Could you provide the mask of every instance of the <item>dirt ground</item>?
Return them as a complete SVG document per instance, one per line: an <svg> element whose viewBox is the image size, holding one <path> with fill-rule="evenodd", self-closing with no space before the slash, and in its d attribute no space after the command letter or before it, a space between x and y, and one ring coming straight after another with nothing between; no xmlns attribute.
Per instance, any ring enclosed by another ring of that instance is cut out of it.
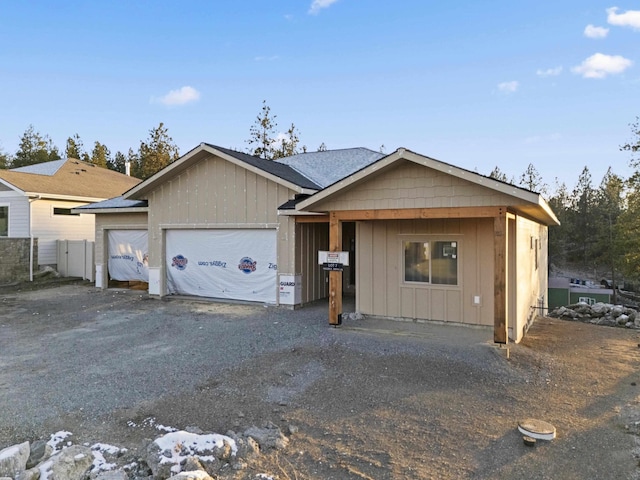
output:
<svg viewBox="0 0 640 480"><path fill-rule="evenodd" d="M75 434L76 443L101 441L129 448L134 456L145 440L158 435L147 420L178 428L196 426L207 432L241 431L247 426L273 422L285 431L294 426L287 450L267 452L242 471L229 472L220 478L255 479L260 472L281 479L638 479L640 451L640 332L540 317L520 345L511 345L509 357L491 344L491 329L371 320L351 321L337 329L326 326L326 306L321 304L295 311L259 306L219 304L185 299L160 302L136 291L98 291L84 284L34 291L3 291L0 299L0 448L67 429ZM516 429L518 420L530 417L552 422L559 433L555 440L527 447Z"/></svg>

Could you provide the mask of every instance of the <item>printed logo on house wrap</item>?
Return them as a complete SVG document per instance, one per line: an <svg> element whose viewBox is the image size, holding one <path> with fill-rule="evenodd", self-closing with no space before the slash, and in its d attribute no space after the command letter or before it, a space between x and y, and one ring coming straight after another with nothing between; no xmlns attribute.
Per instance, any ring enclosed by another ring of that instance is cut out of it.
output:
<svg viewBox="0 0 640 480"><path fill-rule="evenodd" d="M239 270L240 270L246 274L251 274L249 273L255 272L256 268L257 262L255 261L250 257L243 257L240 261L240 262L238 266Z"/></svg>
<svg viewBox="0 0 640 480"><path fill-rule="evenodd" d="M171 266L176 268L179 270L185 270L187 266L188 260L187 258L180 254L172 258L172 262Z"/></svg>

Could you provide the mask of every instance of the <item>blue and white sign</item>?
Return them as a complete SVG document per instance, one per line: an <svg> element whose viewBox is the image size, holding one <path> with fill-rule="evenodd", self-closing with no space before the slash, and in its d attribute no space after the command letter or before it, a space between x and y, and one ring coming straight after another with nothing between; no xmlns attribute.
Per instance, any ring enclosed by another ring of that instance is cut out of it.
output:
<svg viewBox="0 0 640 480"><path fill-rule="evenodd" d="M272 229L209 229L179 230L166 231L166 268L168 293L271 303L275 303L278 291L277 278L277 262L276 231Z"/></svg>

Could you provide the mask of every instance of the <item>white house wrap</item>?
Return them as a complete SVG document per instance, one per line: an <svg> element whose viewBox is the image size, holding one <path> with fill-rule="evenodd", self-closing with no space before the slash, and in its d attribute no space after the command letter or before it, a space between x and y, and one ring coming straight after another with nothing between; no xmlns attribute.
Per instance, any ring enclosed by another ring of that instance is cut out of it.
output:
<svg viewBox="0 0 640 480"><path fill-rule="evenodd" d="M166 258L167 288L169 293L272 303L276 303L277 275L276 231L271 229L224 229L220 230L206 229L194 230L166 230Z"/></svg>
<svg viewBox="0 0 640 480"><path fill-rule="evenodd" d="M148 263L148 232L141 230L109 230L108 235L108 264L109 274L112 279L120 281L140 281L149 282Z"/></svg>

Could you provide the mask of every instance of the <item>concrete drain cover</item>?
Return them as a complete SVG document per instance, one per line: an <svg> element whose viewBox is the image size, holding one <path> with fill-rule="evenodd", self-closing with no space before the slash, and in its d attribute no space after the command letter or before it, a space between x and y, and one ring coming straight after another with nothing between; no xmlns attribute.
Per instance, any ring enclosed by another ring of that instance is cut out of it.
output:
<svg viewBox="0 0 640 480"><path fill-rule="evenodd" d="M551 440L555 438L556 434L556 428L551 424L542 420L532 419L526 419L519 422L518 429L521 433L534 439Z"/></svg>

